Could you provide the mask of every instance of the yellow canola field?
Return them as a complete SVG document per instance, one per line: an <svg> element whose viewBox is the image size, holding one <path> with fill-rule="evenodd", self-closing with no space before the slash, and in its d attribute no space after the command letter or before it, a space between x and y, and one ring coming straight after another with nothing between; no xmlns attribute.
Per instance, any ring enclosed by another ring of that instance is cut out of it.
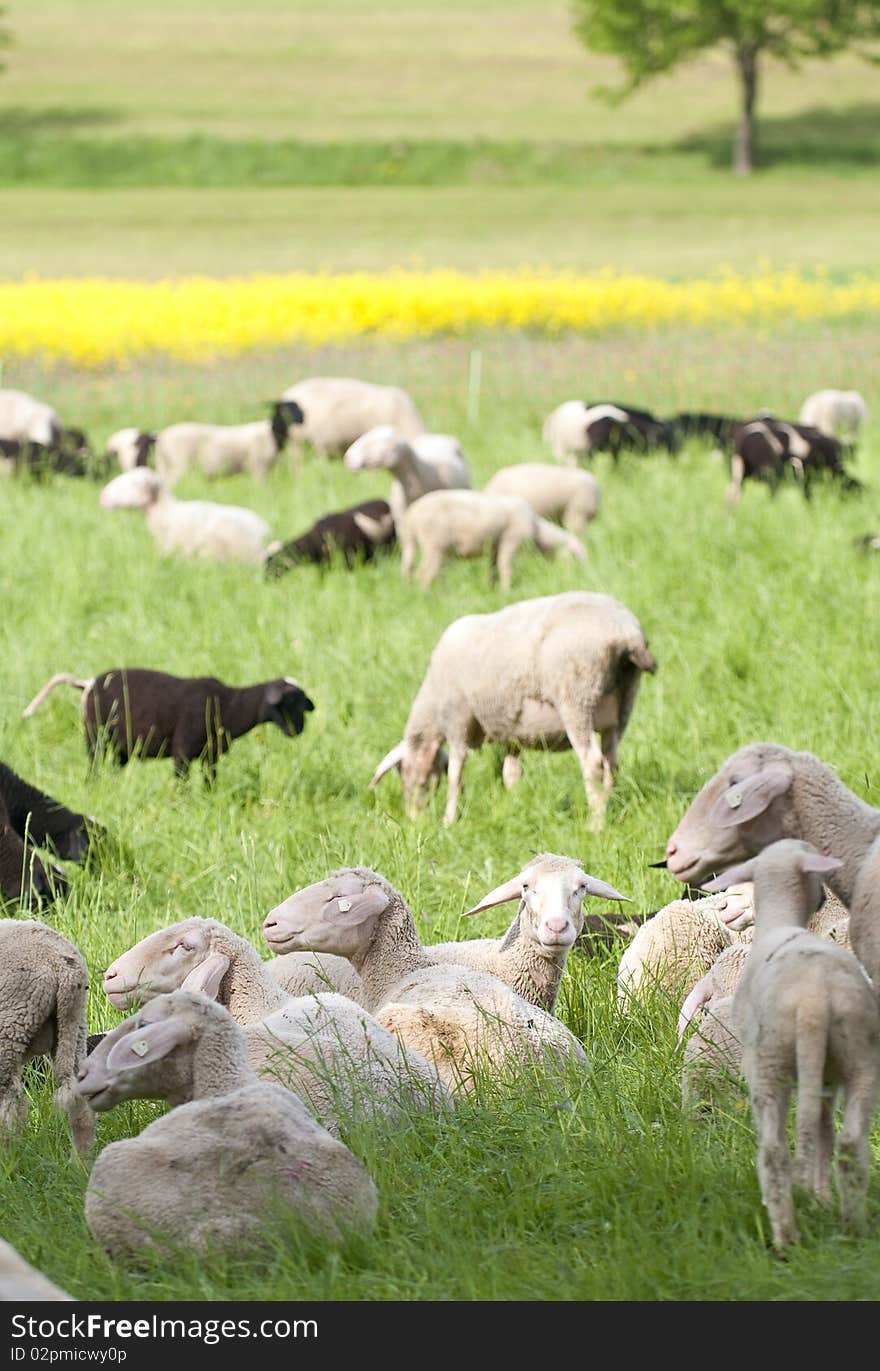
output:
<svg viewBox="0 0 880 1371"><path fill-rule="evenodd" d="M374 273L265 275L223 279L192 277L151 282L103 279L31 280L0 284L0 358L38 354L88 368L159 352L190 361L293 343L312 345L346 342L365 337L400 339L438 335L469 335L488 330L599 334L622 330L649 331L673 325L715 326L770 325L784 321L815 321L880 313L880 278L860 276L839 284L820 274L805 276L793 271L765 271L746 276L725 272L709 278L677 281L607 272L582 275L524 270L471 275L449 270Z"/></svg>

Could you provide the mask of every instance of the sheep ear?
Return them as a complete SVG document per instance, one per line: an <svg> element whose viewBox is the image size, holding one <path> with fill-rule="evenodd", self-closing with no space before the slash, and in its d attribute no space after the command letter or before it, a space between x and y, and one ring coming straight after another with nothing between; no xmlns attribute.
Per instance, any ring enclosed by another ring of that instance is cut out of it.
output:
<svg viewBox="0 0 880 1371"><path fill-rule="evenodd" d="M108 1053L106 1065L109 1070L133 1070L165 1057L186 1040L190 1033L190 1026L181 1016L177 1015L139 1029L134 1029L117 1042Z"/></svg>
<svg viewBox="0 0 880 1371"><path fill-rule="evenodd" d="M525 873L521 872L516 876L493 890L482 899L477 905L466 911L463 917L470 917L486 909L521 898L522 892L522 885Z"/></svg>
<svg viewBox="0 0 880 1371"><path fill-rule="evenodd" d="M383 776L393 769L400 767L405 751L405 742L402 740L390 750L378 765L369 784L369 789L374 789Z"/></svg>
<svg viewBox="0 0 880 1371"><path fill-rule="evenodd" d="M584 873L584 878L587 886L586 895L604 898L622 902L631 902L630 897L623 896L612 886L593 877L588 873Z"/></svg>
<svg viewBox="0 0 880 1371"><path fill-rule="evenodd" d="M711 880L700 884L700 889L710 893L719 893L727 890L730 886L754 880L754 859L734 866L724 871Z"/></svg>
<svg viewBox="0 0 880 1371"><path fill-rule="evenodd" d="M709 817L709 823L716 827L726 828L740 825L750 821L766 811L774 799L789 789L793 779L789 768L779 764L771 764L759 772L727 788L715 803Z"/></svg>
<svg viewBox="0 0 880 1371"><path fill-rule="evenodd" d="M843 866L842 860L816 852L804 852L798 855L798 865L801 871L821 873L837 870Z"/></svg>
<svg viewBox="0 0 880 1371"><path fill-rule="evenodd" d="M390 895L382 887L373 885L366 888L361 892L351 895L343 895L332 898L324 907L323 918L336 927L356 926L384 911L390 901Z"/></svg>
<svg viewBox="0 0 880 1371"><path fill-rule="evenodd" d="M371 542L378 543L387 535L393 522L390 515L377 519L359 512L353 515L354 522L360 530Z"/></svg>
<svg viewBox="0 0 880 1371"><path fill-rule="evenodd" d="M230 963L229 956L215 952L210 954L188 974L181 985L181 989L203 993L212 999L216 999L222 982Z"/></svg>

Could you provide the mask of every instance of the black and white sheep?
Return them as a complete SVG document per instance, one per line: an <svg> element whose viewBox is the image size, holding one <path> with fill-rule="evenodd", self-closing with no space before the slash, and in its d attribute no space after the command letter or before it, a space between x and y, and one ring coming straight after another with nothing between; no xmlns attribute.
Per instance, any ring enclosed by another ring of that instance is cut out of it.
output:
<svg viewBox="0 0 880 1371"><path fill-rule="evenodd" d="M154 461L157 472L166 485L171 486L191 468L196 467L208 478L243 473L261 478L266 476L287 443L291 426L303 423L303 411L295 400L283 399L273 403L270 418L238 425L221 425L191 422L178 423L160 430L155 441Z"/></svg>
<svg viewBox="0 0 880 1371"><path fill-rule="evenodd" d="M394 523L389 503L378 498L323 516L301 535L283 545L266 560L265 568L266 576L277 577L294 566L305 563L328 565L335 554L342 556L347 566L351 569L359 559L371 560L378 548L393 546L396 538Z"/></svg>
<svg viewBox="0 0 880 1371"><path fill-rule="evenodd" d="M786 471L791 470L802 484L805 496L809 496L812 479L819 471L828 471L841 480L845 489L858 489L860 484L849 476L843 465L843 446L838 440L816 429L768 418L760 418L737 425L733 432L733 451L731 461L731 478L726 497L729 508L736 505L741 497L743 483L749 479L766 481L774 492Z"/></svg>
<svg viewBox="0 0 880 1371"><path fill-rule="evenodd" d="M82 714L88 753L93 758L100 743L105 743L121 766L133 756L143 759L173 756L176 774L186 776L191 762L201 758L207 777L213 776L217 761L235 739L262 723L275 723L288 738L303 732L306 714L315 706L296 681L286 677L242 687L232 687L215 678L182 678L151 669L116 668L89 679L79 679L65 672L52 677L22 713L29 718L57 685L66 684L82 691Z"/></svg>

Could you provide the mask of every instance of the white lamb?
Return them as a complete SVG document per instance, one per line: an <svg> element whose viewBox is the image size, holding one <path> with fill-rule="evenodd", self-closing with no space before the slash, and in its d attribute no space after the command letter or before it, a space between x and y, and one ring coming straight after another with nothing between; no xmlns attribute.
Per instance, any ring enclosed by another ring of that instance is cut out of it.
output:
<svg viewBox="0 0 880 1371"><path fill-rule="evenodd" d="M426 430L414 402L401 388L374 384L351 378L329 377L312 377L300 381L283 392L281 399L296 401L305 416L290 434L296 444L308 443L323 456L339 456L361 435L380 425L392 425L406 438L416 437Z"/></svg>
<svg viewBox="0 0 880 1371"><path fill-rule="evenodd" d="M518 497L525 500L542 518L559 521L572 534L579 535L599 511L601 500L601 486L591 472L573 468L564 468L542 463L525 463L498 470L484 488L490 494Z"/></svg>
<svg viewBox="0 0 880 1371"><path fill-rule="evenodd" d="M158 433L155 444L155 467L162 480L169 486L175 484L190 468L197 467L205 476L214 477L244 473L263 479L275 463L287 442L291 425L300 424L302 411L296 402L283 400L273 404L271 418L238 425L220 425L190 422L180 423L164 428Z"/></svg>
<svg viewBox="0 0 880 1371"><path fill-rule="evenodd" d="M804 425L813 427L828 435L854 443L858 438L861 427L867 420L868 412L864 397L857 391L844 391L828 389L811 394L805 401L800 411L799 422Z"/></svg>
<svg viewBox="0 0 880 1371"><path fill-rule="evenodd" d="M417 581L424 587L429 586L437 575L447 554L452 551L464 558L476 557L488 548L490 555L490 577L497 575L500 586L505 590L511 586L514 556L523 544L533 542L544 554L558 550L581 561L586 555L584 547L574 535L563 531L539 516L525 500L476 491L460 490L436 490L424 495L406 510L400 532L403 578L410 579L418 552L422 552Z"/></svg>
<svg viewBox="0 0 880 1371"><path fill-rule="evenodd" d="M114 478L101 490L100 507L111 510L134 509L143 511L152 536L162 554L176 553L186 557L212 557L228 561L263 564L272 532L268 524L251 510L236 506L200 501L180 501L167 488L157 473L147 467L138 467Z"/></svg>
<svg viewBox="0 0 880 1371"><path fill-rule="evenodd" d="M458 440L450 435L425 433L409 439L391 425L381 425L362 435L346 451L344 457L345 466L352 471L388 470L394 477L389 502L396 529L399 537L406 508L431 490L471 487L471 473Z"/></svg>

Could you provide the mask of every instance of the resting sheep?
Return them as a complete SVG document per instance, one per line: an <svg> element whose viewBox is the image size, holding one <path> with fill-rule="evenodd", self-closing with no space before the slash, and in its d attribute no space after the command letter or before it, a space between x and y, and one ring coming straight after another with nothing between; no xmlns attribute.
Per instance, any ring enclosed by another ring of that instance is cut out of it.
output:
<svg viewBox="0 0 880 1371"><path fill-rule="evenodd" d="M424 433L409 439L391 425L381 425L362 435L344 453L345 468L354 472L388 469L394 476L389 502L396 530L400 536L404 514L409 506L428 492L442 489L471 488L471 473L458 440L449 435Z"/></svg>
<svg viewBox="0 0 880 1371"><path fill-rule="evenodd" d="M829 436L842 439L851 445L855 444L862 426L867 419L868 413L864 399L858 391L844 391L828 389L811 394L803 403L799 417L799 423L816 429Z"/></svg>
<svg viewBox="0 0 880 1371"><path fill-rule="evenodd" d="M437 575L447 554L452 551L465 558L475 557L488 549L490 556L490 578L497 576L501 588L508 589L511 583L514 557L523 544L533 542L545 554L559 550L582 561L586 555L582 543L572 534L564 532L541 517L522 499L461 489L429 492L407 508L399 530L402 553L401 571L405 580L411 578L418 551L422 554L417 578L423 587L429 586Z"/></svg>
<svg viewBox="0 0 880 1371"><path fill-rule="evenodd" d="M66 890L68 883L64 873L58 868L45 866L30 845L26 846L13 821L2 794L0 794L0 903L22 901L26 903L52 897Z"/></svg>
<svg viewBox="0 0 880 1371"><path fill-rule="evenodd" d="M751 941L751 929L746 930L744 917L750 909L752 900L751 885L734 887L721 894L693 901L679 900L668 904L640 927L622 955L618 970L617 985L618 1004L624 1010L648 989L659 990L675 997L696 980L707 974L725 948L741 941Z"/></svg>
<svg viewBox="0 0 880 1371"><path fill-rule="evenodd" d="M819 873L833 872L840 864L835 857L818 853L809 843L788 839L769 844L756 858L721 875L712 885L751 878L755 884L755 939L733 999L732 1026L742 1045L742 1067L749 1089L758 1137L758 1169L762 1198L770 1216L774 1246L778 1251L798 1239L793 1203L787 1133L788 1108L793 1082L797 1092L797 1143L794 1170L795 1183L812 1191L821 1202L830 1204L835 1097L840 1092L844 1100L843 1124L837 1147L837 1179L843 1224L850 1231L863 1231L869 1171L871 1124L880 1090L880 1008L876 988L852 953L808 931L805 924L823 899Z"/></svg>
<svg viewBox="0 0 880 1371"><path fill-rule="evenodd" d="M85 1154L94 1140L94 1120L75 1091L76 1077L85 1056L86 1032L86 1003L89 981L86 963L76 947L57 931L36 920L0 920L0 1135L19 1129L28 1117L28 1101L19 1077L25 1063L39 1056L51 1055L56 1086L55 1102L68 1113L75 1149Z"/></svg>
<svg viewBox="0 0 880 1371"><path fill-rule="evenodd" d="M300 536L284 544L267 558L265 569L266 577L276 577L301 564L329 565L335 555L341 556L350 570L359 559L371 561L378 549L391 547L397 539L389 504L383 500L371 500L322 517Z"/></svg>
<svg viewBox="0 0 880 1371"><path fill-rule="evenodd" d="M559 521L571 534L580 535L588 524L598 513L601 501L601 487L592 473L574 468L561 468L550 464L524 463L498 470L486 485L485 493L523 498L538 515L545 519Z"/></svg>
<svg viewBox="0 0 880 1371"><path fill-rule="evenodd" d="M258 1079L249 1065L242 1033L226 1009L202 995L183 990L156 998L102 1040L84 1065L78 1082L79 1098L98 1112L135 1097L166 1099L172 1111L150 1123L137 1137L111 1143L100 1153L92 1170L85 1199L85 1219L96 1241L114 1258L130 1261L164 1241L195 1251L222 1246L237 1254L243 1244L264 1240L267 1226L281 1214L291 1215L324 1237L335 1241L349 1229L370 1230L377 1212L377 1190L360 1160L320 1126L293 1092Z"/></svg>
<svg viewBox="0 0 880 1371"><path fill-rule="evenodd" d="M11 826L19 837L39 847L49 847L63 860L82 861L89 849L94 821L81 814L71 811L48 795L26 782L9 767L0 761L0 798L5 804Z"/></svg>
<svg viewBox="0 0 880 1371"><path fill-rule="evenodd" d="M270 419L236 425L220 425L191 422L180 423L161 429L156 437L154 459L157 473L168 487L173 486L190 468L198 468L207 478L243 473L264 479L287 443L290 427L302 423L302 411L293 399L273 403Z"/></svg>
<svg viewBox="0 0 880 1371"><path fill-rule="evenodd" d="M850 913L849 932L851 946L875 984L880 984L880 812L854 795L825 764L808 752L794 752L775 743L752 743L733 753L700 791L671 836L666 849L666 867L680 882L698 885L733 863L750 858L780 838L800 838L828 856L838 856L842 864L831 872L826 883Z"/></svg>
<svg viewBox="0 0 880 1371"><path fill-rule="evenodd" d="M17 1251L7 1242L0 1240L0 1302L13 1302L23 1304L51 1301L71 1301L73 1297L54 1284L45 1276L23 1259Z"/></svg>
<svg viewBox="0 0 880 1371"><path fill-rule="evenodd" d="M172 756L177 776L186 776L192 761L201 759L206 778L213 779L217 761L236 739L262 723L274 723L286 737L299 736L305 727L305 716L315 705L293 678L280 678L244 687L232 687L214 678L183 678L150 669L117 667L89 679L79 679L65 672L54 675L22 712L24 718L31 717L55 687L63 683L82 691L81 710L88 754L93 760L100 745L108 748L117 764L125 765L132 756L142 759Z"/></svg>
<svg viewBox="0 0 880 1371"><path fill-rule="evenodd" d="M538 1059L587 1065L582 1046L564 1025L521 997L495 977L454 964L438 965L419 941L412 914L402 895L379 873L360 867L343 870L292 895L265 918L264 935L274 951L309 950L350 957L365 986L368 1009L409 1047L434 1064L442 1079L454 1090L472 1088L474 1071L487 1064L499 1071Z"/></svg>
<svg viewBox="0 0 880 1371"><path fill-rule="evenodd" d="M560 751L573 747L580 762L593 829L600 830L618 761L618 749L634 704L642 672L654 673L657 665L637 619L625 606L608 596L586 592L571 592L519 602L493 614L464 616L449 626L440 638L406 724L404 737L380 762L371 781L371 789L393 768L400 771L407 811L413 817L424 802L429 779L438 777L444 766L443 742L449 740L448 776L449 782L444 824L451 824L456 816L462 773L468 750L488 741L504 741L509 751L506 779L511 784L519 767L518 753L527 746Z"/></svg>
<svg viewBox="0 0 880 1371"><path fill-rule="evenodd" d="M329 377L310 377L299 382L282 392L281 400L297 402L304 416L290 436L297 444L308 443L322 456L340 456L359 437L379 425L391 425L408 440L424 433L424 425L412 398L401 388L374 384L351 378Z"/></svg>
<svg viewBox="0 0 880 1371"><path fill-rule="evenodd" d="M142 511L157 547L163 555L176 553L186 557L214 557L221 560L262 565L266 558L271 531L266 521L252 511L242 507L202 501L178 500L169 490L156 472L146 467L138 467L116 477L105 486L100 495L101 508L111 510L130 509Z"/></svg>

